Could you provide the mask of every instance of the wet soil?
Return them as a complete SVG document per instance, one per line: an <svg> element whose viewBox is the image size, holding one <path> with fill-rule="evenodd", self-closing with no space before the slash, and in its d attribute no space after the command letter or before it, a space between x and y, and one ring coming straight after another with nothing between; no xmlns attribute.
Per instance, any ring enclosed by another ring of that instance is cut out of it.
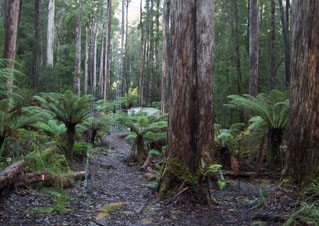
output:
<svg viewBox="0 0 319 226"><path fill-rule="evenodd" d="M121 138L121 133L113 133L103 138L105 145L104 151L96 152L90 160L89 167L90 176L87 191L83 192L83 183L79 183L67 191L71 197L65 207L69 210L65 213L54 212L50 213L31 213L33 208L53 206L51 199L46 199L41 189L13 190L10 195L0 202L0 225L122 225L128 225L132 226L145 225L228 225L232 226L243 225L280 225L294 205L295 200L284 192L278 190L276 184L265 180L250 181L228 180L225 188L221 192L216 185L213 195L217 202L211 206L193 206L177 205L173 202L161 202L157 200L155 194L149 187L149 182L145 177L145 173L140 171L137 165L127 166L125 162L129 155L130 145ZM83 170L83 165L74 165L74 170ZM108 151L108 144L111 140L112 150Z"/></svg>

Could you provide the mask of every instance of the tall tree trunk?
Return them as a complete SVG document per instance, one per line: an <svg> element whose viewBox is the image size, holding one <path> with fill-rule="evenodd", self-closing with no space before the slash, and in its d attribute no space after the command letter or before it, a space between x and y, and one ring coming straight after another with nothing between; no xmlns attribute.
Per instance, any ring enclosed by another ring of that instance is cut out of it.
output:
<svg viewBox="0 0 319 226"><path fill-rule="evenodd" d="M16 52L16 43L17 37L18 23L20 4L20 0L11 0L10 2L9 0L6 16L6 29L5 33L4 54L4 58L7 59L11 60L15 60ZM14 63L10 62L8 65L8 68L14 68ZM13 84L13 80L9 78L8 82L9 86ZM10 91L12 91L11 88Z"/></svg>
<svg viewBox="0 0 319 226"><path fill-rule="evenodd" d="M128 68L129 64L128 55L129 57L128 46L128 9L130 0L126 0L126 11L125 17L126 15L125 24L126 22L125 29L125 50L124 65L124 69L123 74L125 79L125 85L123 93L126 93L128 96L129 83Z"/></svg>
<svg viewBox="0 0 319 226"><path fill-rule="evenodd" d="M93 68L92 91L92 92L95 97L96 91L97 73L97 42L99 30L98 29L98 23L97 21L94 25L93 43Z"/></svg>
<svg viewBox="0 0 319 226"><path fill-rule="evenodd" d="M166 112L166 87L167 67L167 42L167 32L169 16L167 8L169 3L168 0L165 0L163 8L163 24L162 33L163 37L162 46L162 66L161 93L161 110L162 114L165 114Z"/></svg>
<svg viewBox="0 0 319 226"><path fill-rule="evenodd" d="M160 12L160 0L156 0L156 24L155 49L155 71L154 82L155 86L153 94L153 98L154 100L158 100L159 95L160 91L161 81L159 65L160 65L159 58L159 47L160 33L159 28L160 24L159 20Z"/></svg>
<svg viewBox="0 0 319 226"><path fill-rule="evenodd" d="M208 0L177 0L172 2L171 26L172 48L172 69L170 105L168 132L168 150L167 159L162 172L159 190L161 197L165 197L169 192L177 189L182 185L192 187L201 183L200 167L202 155L210 152L213 147L213 123L214 119L213 106L213 62L214 22L214 1Z"/></svg>
<svg viewBox="0 0 319 226"><path fill-rule="evenodd" d="M236 63L237 81L237 89L239 96L242 92L241 79L241 66L240 55L239 30L239 22L238 11L238 7L237 0L232 0L232 4L233 6L235 23L234 34L235 49L236 59Z"/></svg>
<svg viewBox="0 0 319 226"><path fill-rule="evenodd" d="M319 106L318 102L319 90L319 78L318 74L319 68L319 25L318 21L319 15L319 1L311 0L312 1L299 0L295 0L293 6L293 12L292 21L293 25L292 42L292 57L291 70L292 74L291 87L291 98L290 96L291 105L289 118L288 141L288 169L291 175L297 183L301 184L310 182L314 169L318 167L319 135Z"/></svg>
<svg viewBox="0 0 319 226"><path fill-rule="evenodd" d="M87 94L88 82L88 68L89 52L89 40L88 27L86 27L86 31L85 48L85 57L84 74L84 92L85 96Z"/></svg>
<svg viewBox="0 0 319 226"><path fill-rule="evenodd" d="M103 18L103 25L101 41L101 46L100 59L100 63L99 67L100 65L99 74L99 96L102 97L103 95L103 75L104 69L103 71L104 67L104 25L105 21Z"/></svg>
<svg viewBox="0 0 319 226"><path fill-rule="evenodd" d="M289 53L289 48L288 33L286 25L284 10L282 2L282 0L279 0L280 11L280 15L282 27L284 46L285 64L286 85L288 87L290 83L290 70Z"/></svg>
<svg viewBox="0 0 319 226"><path fill-rule="evenodd" d="M143 0L140 0L140 20L141 34L141 38L140 55L141 59L140 60L140 67L139 86L139 106L142 107L143 107L143 96L144 78L144 74L145 56L144 37L144 33L143 14Z"/></svg>
<svg viewBox="0 0 319 226"><path fill-rule="evenodd" d="M270 70L270 76L269 87L269 91L275 89L276 70L276 39L275 20L275 0L271 0L271 51Z"/></svg>
<svg viewBox="0 0 319 226"><path fill-rule="evenodd" d="M46 65L50 67L53 67L53 53L54 35L54 26L55 8L55 0L49 0L48 3L48 14L47 33L47 44L46 49L47 47L46 56Z"/></svg>
<svg viewBox="0 0 319 226"><path fill-rule="evenodd" d="M255 97L257 96L258 92L258 39L258 12L259 12L258 8L259 0L250 0L250 16L249 23L250 21L249 28L249 94Z"/></svg>
<svg viewBox="0 0 319 226"><path fill-rule="evenodd" d="M76 25L76 74L74 80L74 89L78 95L79 97L81 94L81 42L82 28L81 30L82 24L82 0L78 0L79 8L78 17Z"/></svg>
<svg viewBox="0 0 319 226"><path fill-rule="evenodd" d="M33 48L32 73L32 81L34 92L37 88L38 84L38 66L39 68L38 61L38 55L39 39L40 35L39 28L39 0L34 0L34 37Z"/></svg>
<svg viewBox="0 0 319 226"><path fill-rule="evenodd" d="M147 94L147 98L149 106L151 106L152 97L152 93L153 89L152 90L153 76L153 66L154 48L154 31L153 27L154 25L153 14L154 0L150 0L151 3L149 11L150 17L149 19L150 23L148 31L149 31L149 42L148 69L148 75Z"/></svg>
<svg viewBox="0 0 319 226"><path fill-rule="evenodd" d="M105 67L104 92L104 101L105 103L108 99L109 101L109 96L110 78L110 55L111 37L111 17L112 1L110 0L108 0L108 9L107 16L108 20L107 25L107 30L106 41L105 46L106 44L105 63Z"/></svg>

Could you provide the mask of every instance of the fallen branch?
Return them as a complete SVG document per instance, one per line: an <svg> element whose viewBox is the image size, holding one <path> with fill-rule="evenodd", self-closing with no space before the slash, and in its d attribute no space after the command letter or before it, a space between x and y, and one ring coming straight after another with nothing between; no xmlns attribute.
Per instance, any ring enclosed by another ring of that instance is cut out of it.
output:
<svg viewBox="0 0 319 226"><path fill-rule="evenodd" d="M4 169L5 170L1 173L0 174L0 189L11 186L14 183L16 179L17 175L22 174L25 167L27 166L27 162L23 161L18 161Z"/></svg>
<svg viewBox="0 0 319 226"><path fill-rule="evenodd" d="M33 186L41 182L43 186L48 187L54 186L66 188L71 187L75 184L75 181L79 180L83 180L85 175L85 171L81 171L77 172L74 172L70 174L56 175L45 172L30 173L22 175L20 175L17 179L15 183L15 186Z"/></svg>

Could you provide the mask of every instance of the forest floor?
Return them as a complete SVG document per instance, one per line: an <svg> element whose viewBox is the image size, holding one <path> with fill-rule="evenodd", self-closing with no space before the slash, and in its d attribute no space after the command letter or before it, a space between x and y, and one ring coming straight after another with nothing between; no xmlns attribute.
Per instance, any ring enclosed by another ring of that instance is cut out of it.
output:
<svg viewBox="0 0 319 226"><path fill-rule="evenodd" d="M20 190L13 190L8 197L0 202L0 225L104 225L193 225L230 225L281 225L282 219L286 219L288 213L293 207L296 200L277 188L277 184L266 180L243 181L227 179L226 187L221 192L216 185L214 197L218 203L211 206L193 206L177 205L173 202L161 202L157 200L154 192L150 189L144 172L140 172L138 166L127 166L125 162L129 155L130 147L121 137L119 133L114 133L103 138L105 144L111 140L113 150L108 152L104 151L97 152L90 161L89 168L90 176L88 183L87 195L83 195L83 183L78 183L72 188L68 190L69 200L65 207L69 210L65 213L58 212L46 213L31 213L34 208L52 206L52 201L45 196L44 191L40 189ZM83 165L75 165L74 170L83 170Z"/></svg>

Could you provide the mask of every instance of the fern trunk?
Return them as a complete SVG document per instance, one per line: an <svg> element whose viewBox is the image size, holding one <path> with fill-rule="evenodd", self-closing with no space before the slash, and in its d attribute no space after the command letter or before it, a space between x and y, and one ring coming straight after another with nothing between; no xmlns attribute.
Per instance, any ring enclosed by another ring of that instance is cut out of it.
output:
<svg viewBox="0 0 319 226"><path fill-rule="evenodd" d="M283 130L278 128L270 128L268 131L268 148L270 152L269 159L269 164L270 168L272 171L276 171L276 169L281 169L280 162L281 162L280 147L280 146L282 142Z"/></svg>
<svg viewBox="0 0 319 226"><path fill-rule="evenodd" d="M65 155L68 161L73 162L74 158L74 152L73 148L75 140L75 136L76 132L75 127L76 125L74 124L70 124L72 125L67 125L67 146L65 151Z"/></svg>
<svg viewBox="0 0 319 226"><path fill-rule="evenodd" d="M146 157L146 153L145 151L143 138L142 136L138 136L137 139L136 143L137 151L137 160L139 165L142 165L144 161L145 155Z"/></svg>

